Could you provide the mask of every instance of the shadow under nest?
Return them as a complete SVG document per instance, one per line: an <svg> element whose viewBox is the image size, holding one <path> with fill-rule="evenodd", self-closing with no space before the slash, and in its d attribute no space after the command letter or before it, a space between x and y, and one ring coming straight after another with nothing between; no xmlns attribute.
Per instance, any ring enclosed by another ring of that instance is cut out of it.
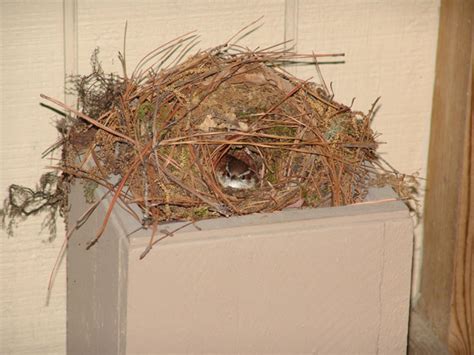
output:
<svg viewBox="0 0 474 355"><path fill-rule="evenodd" d="M113 195L112 206L119 200L126 206L134 202L143 212L143 225L175 220L191 220L280 210L287 207L302 207L337 206L363 201L374 176L377 144L370 126L373 109L367 114L352 111L349 107L335 102L325 86L297 79L285 71L283 64L303 57L287 51L250 51L236 46L226 45L198 53L180 64L158 71L144 67L150 58L145 57L130 77L104 75L96 56L93 60L93 75L76 78L74 82L78 94L80 111L72 110L76 115L62 141L65 155L59 167L65 174L89 182L85 184L86 196L91 196L96 186L101 184ZM230 163L236 163L247 172L231 177ZM231 183L225 184L233 178L250 183L238 189ZM312 60L317 66L316 55Z"/></svg>

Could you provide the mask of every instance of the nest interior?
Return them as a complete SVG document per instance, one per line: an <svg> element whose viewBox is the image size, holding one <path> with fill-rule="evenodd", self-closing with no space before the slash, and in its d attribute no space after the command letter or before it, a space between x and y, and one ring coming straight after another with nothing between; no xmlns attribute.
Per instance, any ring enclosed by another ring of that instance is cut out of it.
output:
<svg viewBox="0 0 474 355"><path fill-rule="evenodd" d="M350 107L336 102L325 85L298 79L284 70L287 63L309 59L319 72L316 55L302 56L289 51L267 49L254 51L228 44L199 52L177 65L172 61L165 69L162 64L186 41L193 37L179 39L155 50L141 60L131 75L104 74L95 52L92 58L93 74L73 79L80 109L76 110L53 99L43 96L73 113L64 130L64 138L54 147L63 146L63 159L58 167L65 176L84 180L85 197L93 201L95 188L101 184L113 195L112 204L138 204L143 214L140 218L143 225L176 220L191 220L280 210L287 207L301 207L338 206L362 201L374 179L375 166L378 162L376 139L370 125L375 104L367 114L353 111ZM247 170L237 178L251 179L250 188L237 188L222 181L230 181L229 162L237 162ZM183 49L178 56L183 59Z"/></svg>

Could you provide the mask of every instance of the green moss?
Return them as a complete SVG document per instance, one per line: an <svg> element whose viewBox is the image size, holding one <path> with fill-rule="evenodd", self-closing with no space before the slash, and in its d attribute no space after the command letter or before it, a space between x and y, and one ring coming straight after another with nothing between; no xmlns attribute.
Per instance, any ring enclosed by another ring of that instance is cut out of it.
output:
<svg viewBox="0 0 474 355"><path fill-rule="evenodd" d="M272 184L276 184L277 182L277 177L275 173L274 172L270 172L265 176L267 177L265 177L268 182Z"/></svg>
<svg viewBox="0 0 474 355"><path fill-rule="evenodd" d="M158 121L161 122L165 122L167 121L171 111L170 107L167 105L162 105L160 108L158 116Z"/></svg>
<svg viewBox="0 0 474 355"><path fill-rule="evenodd" d="M319 196L315 192L304 189L301 194L305 202L308 206L316 206L319 204L320 200Z"/></svg>
<svg viewBox="0 0 474 355"><path fill-rule="evenodd" d="M239 110L236 112L236 116L237 118L241 118L249 116L257 113L260 112L257 107L248 107L241 110Z"/></svg>
<svg viewBox="0 0 474 355"><path fill-rule="evenodd" d="M296 129L295 127L281 126L275 126L266 130L267 135L268 134L280 136L294 137L296 133Z"/></svg>
<svg viewBox="0 0 474 355"><path fill-rule="evenodd" d="M84 191L84 196L87 203L91 204L95 202L95 192L98 186L98 184L94 181L89 180L85 182L83 187Z"/></svg>
<svg viewBox="0 0 474 355"><path fill-rule="evenodd" d="M201 207L197 207L193 208L193 216L200 219L203 219L208 217L210 212L208 207L206 206L199 206Z"/></svg>
<svg viewBox="0 0 474 355"><path fill-rule="evenodd" d="M320 200L319 196L316 194L308 194L305 199L304 199L306 203L310 206L317 206L319 204Z"/></svg>
<svg viewBox="0 0 474 355"><path fill-rule="evenodd" d="M146 101L139 106L137 110L137 118L141 121L142 121L146 118L150 116L148 115L154 110L154 106L151 102L147 101Z"/></svg>

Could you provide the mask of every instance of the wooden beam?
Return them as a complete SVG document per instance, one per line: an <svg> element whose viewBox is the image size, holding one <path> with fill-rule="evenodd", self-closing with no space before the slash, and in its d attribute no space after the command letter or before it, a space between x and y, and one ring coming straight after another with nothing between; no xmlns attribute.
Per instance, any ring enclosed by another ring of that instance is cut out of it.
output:
<svg viewBox="0 0 474 355"><path fill-rule="evenodd" d="M474 352L473 331L473 305L472 282L474 266L472 257L474 236L473 192L474 184L472 173L473 156L472 145L472 97L474 50L473 40L474 1L451 1L443 0L441 5L439 39L438 46L431 132L428 165L428 177L425 204L425 227L420 300L416 309L429 323L435 334L442 343L449 344L450 352L470 354Z"/></svg>
<svg viewBox="0 0 474 355"><path fill-rule="evenodd" d="M470 85L467 97L469 107L465 139L465 149L464 153L459 214L460 221L459 230L457 237L454 264L453 289L448 342L453 353L461 353L472 354L474 351L474 317L473 308L474 294L472 291L474 272L474 261L473 257L474 247L474 148L473 140L474 134L474 53L474 45L471 46ZM472 34L471 41L474 40L474 25Z"/></svg>
<svg viewBox="0 0 474 355"><path fill-rule="evenodd" d="M432 354L441 355L449 355L448 347L447 344L443 343L434 332L429 322L425 318L417 312L415 311L411 313L410 317L408 353L411 355L428 355Z"/></svg>

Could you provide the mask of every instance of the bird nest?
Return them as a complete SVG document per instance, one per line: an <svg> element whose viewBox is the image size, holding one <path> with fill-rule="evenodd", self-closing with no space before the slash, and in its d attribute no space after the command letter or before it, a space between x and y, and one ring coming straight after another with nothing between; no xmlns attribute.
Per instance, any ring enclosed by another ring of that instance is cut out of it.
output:
<svg viewBox="0 0 474 355"><path fill-rule="evenodd" d="M325 85L298 79L284 70L286 63L304 61L318 66L318 54L305 56L273 48L253 51L234 45L227 44L199 52L181 63L162 68L172 53L180 59L185 55L176 51L193 36L179 38L152 52L141 61L129 77L124 69L123 76L104 74L95 55L92 60L93 74L74 78L75 89L79 98L79 109L75 110L56 100L43 96L73 114L63 129L64 138L53 147L64 146L64 156L58 167L66 177L80 178L84 183L85 197L94 200L96 187L100 185L112 196L109 212L118 203L127 206L135 203L141 211L140 221L145 227L167 221L186 220L195 221L201 219L279 210L289 207L339 206L363 201L371 184L381 180L376 168L380 165L374 133L370 127L375 103L367 114L352 111L350 107L335 101ZM98 239L106 224L107 219L92 244Z"/></svg>

